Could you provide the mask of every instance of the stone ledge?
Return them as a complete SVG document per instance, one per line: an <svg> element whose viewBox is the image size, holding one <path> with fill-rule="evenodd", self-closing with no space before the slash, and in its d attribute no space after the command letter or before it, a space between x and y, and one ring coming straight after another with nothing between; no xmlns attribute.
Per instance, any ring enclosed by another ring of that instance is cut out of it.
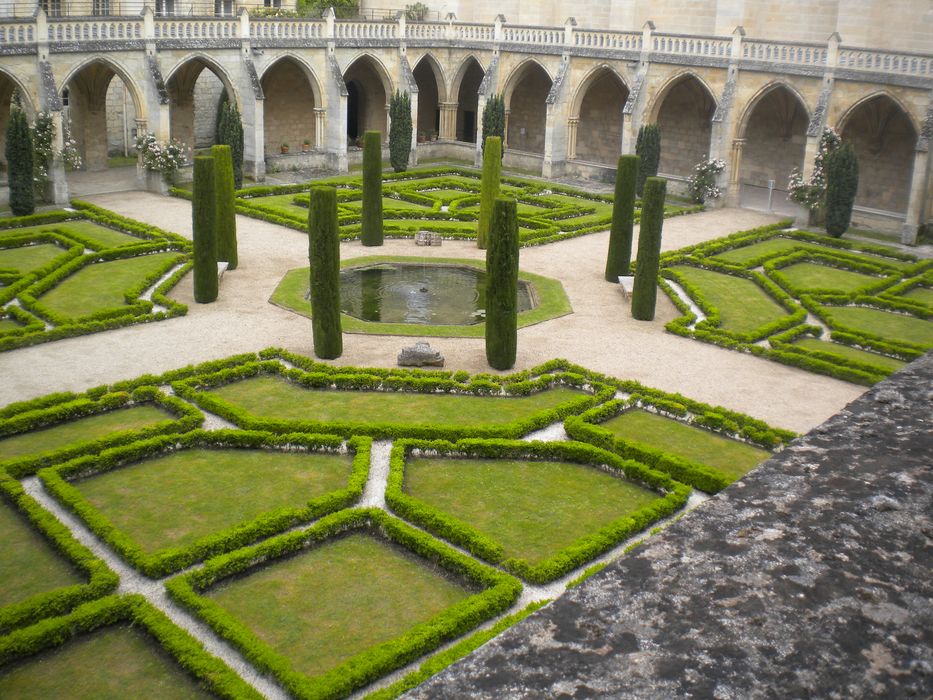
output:
<svg viewBox="0 0 933 700"><path fill-rule="evenodd" d="M927 353L729 488L596 576L410 693L415 698L618 697L930 697L933 692L933 436L933 353Z"/></svg>

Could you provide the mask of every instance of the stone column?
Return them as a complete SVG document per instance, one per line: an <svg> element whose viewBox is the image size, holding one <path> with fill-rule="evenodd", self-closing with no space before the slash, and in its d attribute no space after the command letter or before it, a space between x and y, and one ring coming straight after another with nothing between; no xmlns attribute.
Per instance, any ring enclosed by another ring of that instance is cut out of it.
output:
<svg viewBox="0 0 933 700"><path fill-rule="evenodd" d="M439 139L456 140L457 136L456 131L456 119L458 106L458 102L443 102L439 104L440 110L440 130Z"/></svg>
<svg viewBox="0 0 933 700"><path fill-rule="evenodd" d="M325 121L326 111L324 108L313 108L315 123L315 141L314 146L315 150L321 150L324 148L325 138Z"/></svg>
<svg viewBox="0 0 933 700"><path fill-rule="evenodd" d="M568 160L576 159L577 155L577 134L579 122L579 116L568 118L568 133L567 156Z"/></svg>
<svg viewBox="0 0 933 700"><path fill-rule="evenodd" d="M732 145L731 160L731 168L728 189L726 193L726 206L737 206L739 202L740 188L740 174L742 154L746 140L742 138L733 139Z"/></svg>
<svg viewBox="0 0 933 700"><path fill-rule="evenodd" d="M930 163L928 147L918 148L915 154L907 212L905 222L902 228L901 237L902 243L909 245L917 245L918 232L925 204L925 198L930 196L929 190L930 172Z"/></svg>
<svg viewBox="0 0 933 700"><path fill-rule="evenodd" d="M505 116L504 123L504 133L502 147L504 151L509 146L508 141L509 128L510 114L510 109L506 108L504 112Z"/></svg>

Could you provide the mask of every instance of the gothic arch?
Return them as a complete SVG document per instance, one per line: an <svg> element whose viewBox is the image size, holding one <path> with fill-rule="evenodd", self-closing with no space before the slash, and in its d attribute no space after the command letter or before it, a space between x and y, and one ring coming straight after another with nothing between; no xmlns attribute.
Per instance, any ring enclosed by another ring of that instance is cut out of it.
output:
<svg viewBox="0 0 933 700"><path fill-rule="evenodd" d="M169 128L171 137L188 145L193 149L208 147L215 143L215 134L217 107L222 95L226 94L227 98L238 104L238 96L228 73L217 61L208 55L199 52L186 55L174 65L164 79L169 98Z"/></svg>
<svg viewBox="0 0 933 700"><path fill-rule="evenodd" d="M504 95L507 118L506 144L509 148L532 153L544 154L547 113L547 98L553 84L553 79L540 63L534 59L528 59L514 69L506 83Z"/></svg>
<svg viewBox="0 0 933 700"><path fill-rule="evenodd" d="M649 108L645 110L646 117L644 123L653 123L657 121L658 115L663 104L671 92L685 81L692 80L704 89L709 98L716 105L716 100L715 93L704 79L694 71L690 70L682 70L671 76L662 84L652 101Z"/></svg>
<svg viewBox="0 0 933 700"><path fill-rule="evenodd" d="M614 77L628 92L630 88L623 75L612 66L607 63L603 63L590 69L580 82L571 101L570 115L575 116L579 116L582 103L587 93L594 82L602 78L603 74L607 73Z"/></svg>
<svg viewBox="0 0 933 700"><path fill-rule="evenodd" d="M457 110L455 130L455 137L457 141L475 143L477 135L477 128L480 117L478 113L479 93L479 88L486 74L479 60L471 54L462 61L452 81L450 94L452 99L457 99Z"/></svg>
<svg viewBox="0 0 933 700"><path fill-rule="evenodd" d="M810 112L805 99L796 87L785 81L779 80L775 80L768 83L758 90L748 101L742 111L739 121L739 126L737 133L737 138L745 138L749 120L761 101L776 91L781 89L785 90L795 98L798 105L803 107L804 113L807 120L809 123Z"/></svg>
<svg viewBox="0 0 933 700"><path fill-rule="evenodd" d="M277 56L266 65L262 69L258 76L260 81L264 80L268 72L283 61L289 60L296 64L301 69L305 76L314 98L315 104L322 107L324 103L324 92L320 82L313 68L305 59L298 55L291 52L286 52Z"/></svg>
<svg viewBox="0 0 933 700"><path fill-rule="evenodd" d="M370 54L362 53L349 62L343 73L343 78L347 88L347 133L349 140L357 139L367 130L379 130L385 138L387 131L387 107L393 91L393 86L385 67L379 59Z"/></svg>
<svg viewBox="0 0 933 700"><path fill-rule="evenodd" d="M418 105L415 129L419 135L438 134L442 131L441 122L441 103L446 102L446 89L445 80L442 69L435 58L427 52L418 60L413 69L412 74L418 89Z"/></svg>
<svg viewBox="0 0 933 700"><path fill-rule="evenodd" d="M916 134L920 132L920 125L908 107L895 95L886 90L876 90L860 98L846 108L837 122L837 130L841 132L846 126L852 115L858 111L864 105L878 98L885 98L895 104L909 121Z"/></svg>
<svg viewBox="0 0 933 700"><path fill-rule="evenodd" d="M462 84L474 63L484 75L486 71L481 62L475 55L471 54L463 59L458 66L451 80L449 94L452 96L459 96Z"/></svg>
<svg viewBox="0 0 933 700"><path fill-rule="evenodd" d="M877 91L857 101L844 114L837 129L844 140L853 146L859 165L859 178L856 205L872 209L903 214L907 211L918 133L918 128L903 104L885 91Z"/></svg>
<svg viewBox="0 0 933 700"><path fill-rule="evenodd" d="M146 105L141 96L142 92L138 84L127 70L117 62L99 55L95 55L76 64L59 84L59 89L62 91L86 69L94 64L100 64L107 68L120 78L128 90L133 101L138 119L147 120Z"/></svg>
<svg viewBox="0 0 933 700"><path fill-rule="evenodd" d="M5 163L5 155L6 133L14 91L18 91L22 98L22 106L28 117L32 119L35 113L32 97L26 89L23 83L14 75L0 68L0 162Z"/></svg>
<svg viewBox="0 0 933 700"><path fill-rule="evenodd" d="M686 178L692 174L696 164L709 155L712 130L712 118L716 108L716 101L708 85L694 71L682 71L667 81L658 93L654 103L652 121L661 128L661 148L659 171L666 175Z"/></svg>
<svg viewBox="0 0 933 700"><path fill-rule="evenodd" d="M223 85L229 97L233 98L242 112L242 105L239 100L238 92L234 86L234 83L226 69L218 62L209 55L201 52L198 52L187 55L178 61L168 73L163 77L166 85L170 84L178 75L180 71L185 70L186 67L193 62L198 62L202 64L202 69L207 68L214 74Z"/></svg>
<svg viewBox="0 0 933 700"><path fill-rule="evenodd" d="M437 88L439 102L446 102L448 93L446 75L443 67L437 59L429 51L421 56L413 67L413 72L418 70L425 63L433 73Z"/></svg>
<svg viewBox="0 0 933 700"><path fill-rule="evenodd" d="M517 65L511 72L505 82L502 92L504 98L506 109L510 108L512 95L522 79L531 71L538 69L546 76L552 84L553 78L544 66L536 58L528 58Z"/></svg>
<svg viewBox="0 0 933 700"><path fill-rule="evenodd" d="M394 87L385 64L375 55L363 52L359 54L347 63L347 67L343 71L344 77L361 62L370 64L378 77L388 98L394 93Z"/></svg>
<svg viewBox="0 0 933 700"><path fill-rule="evenodd" d="M277 152L287 144L296 151L304 148L305 141L310 146L320 144L322 135L317 133L319 123L315 111L323 107L320 86L311 68L296 56L287 53L277 57L265 67L259 79L264 97L263 106L264 149L266 156Z"/></svg>
<svg viewBox="0 0 933 700"><path fill-rule="evenodd" d="M629 94L628 86L620 74L606 63L591 70L581 82L571 102L571 118L576 119L576 138L570 156L580 160L615 165L622 149L623 109Z"/></svg>

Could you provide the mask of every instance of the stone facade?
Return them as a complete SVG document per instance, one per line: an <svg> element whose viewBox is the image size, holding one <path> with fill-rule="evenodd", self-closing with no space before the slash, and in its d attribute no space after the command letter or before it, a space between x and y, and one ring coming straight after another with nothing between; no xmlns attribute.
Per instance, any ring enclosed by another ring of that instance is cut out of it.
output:
<svg viewBox="0 0 933 700"><path fill-rule="evenodd" d="M715 110L715 101L702 83L693 76L687 75L671 86L660 107L657 119L661 132L662 145L659 173L683 177L690 177L696 164L707 157L709 153L712 117Z"/></svg>
<svg viewBox="0 0 933 700"><path fill-rule="evenodd" d="M262 87L265 98L265 105L272 108L265 109L265 154L278 153L286 143L294 151L300 151L305 140L311 145L315 143L315 122L314 109L316 105L313 92L303 72L297 63L288 59L283 59L263 75Z"/></svg>
<svg viewBox="0 0 933 700"><path fill-rule="evenodd" d="M594 79L585 92L579 110L579 121L577 125L576 150L576 157L581 160L607 164L614 167L622 150L623 108L630 91L610 69L604 69Z"/></svg>

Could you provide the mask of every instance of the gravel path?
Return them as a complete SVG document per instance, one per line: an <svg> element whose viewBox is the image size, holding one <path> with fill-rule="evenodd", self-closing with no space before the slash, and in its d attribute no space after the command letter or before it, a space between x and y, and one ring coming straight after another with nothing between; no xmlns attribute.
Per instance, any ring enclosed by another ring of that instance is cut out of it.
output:
<svg viewBox="0 0 933 700"><path fill-rule="evenodd" d="M608 233L599 233L521 251L521 269L561 279L575 313L520 330L516 370L530 367L560 356L589 368L744 412L779 426L803 433L827 419L864 391L861 387L670 334L662 326L678 312L664 294L659 293L657 317L652 323L633 320L617 286L602 280ZM312 356L310 320L269 304L267 300L287 270L307 266L307 239L299 232L244 217L237 217L240 267L222 277L219 300L209 305L194 304L191 274L181 281L170 296L190 306L188 316L35 346L0 354L0 405L63 390L81 391L97 385L272 346ZM723 209L666 220L662 248L670 250L775 221L772 216L746 210ZM127 192L88 197L95 205L191 237L190 202L140 192ZM400 348L414 341L406 337L344 334L344 355L334 364L391 367ZM340 245L344 259L372 254L480 258L485 254L469 242L445 241L442 247L416 247L411 240L388 240L382 248L363 248L357 240ZM450 369L489 372L482 339L430 338L431 345L443 353Z"/></svg>

